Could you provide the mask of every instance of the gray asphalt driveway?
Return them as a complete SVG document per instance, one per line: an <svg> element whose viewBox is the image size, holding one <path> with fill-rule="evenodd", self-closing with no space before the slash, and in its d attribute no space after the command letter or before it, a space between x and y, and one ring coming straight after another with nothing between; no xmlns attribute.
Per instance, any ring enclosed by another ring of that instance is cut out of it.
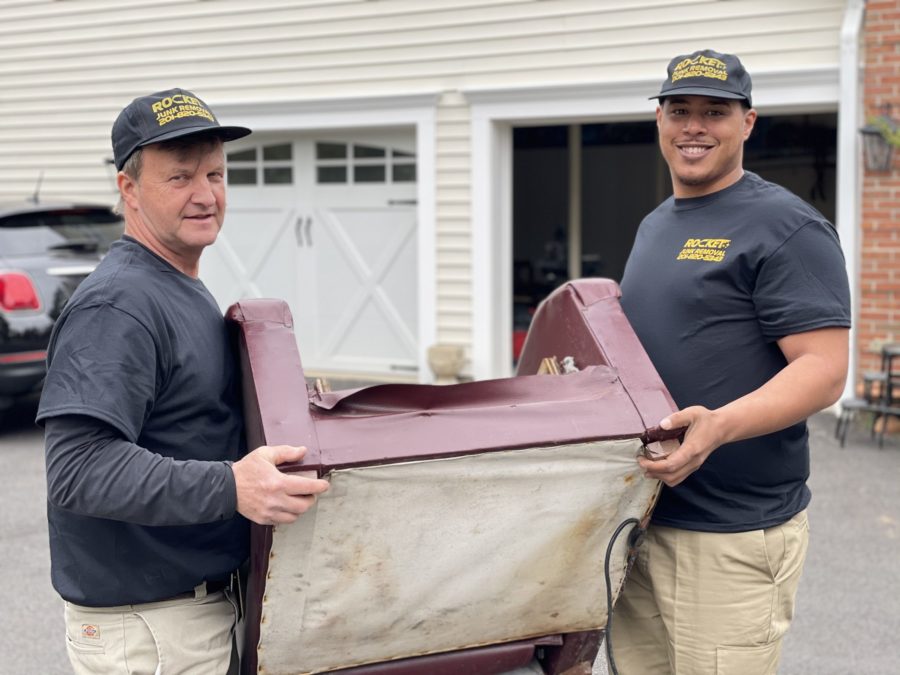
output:
<svg viewBox="0 0 900 675"><path fill-rule="evenodd" d="M821 414L810 420L811 468L810 484L813 496L809 511L811 535L808 557L798 594L795 618L784 644L780 675L900 675L900 438L888 438L880 450L859 425L851 429L846 448L841 449L833 437L834 416ZM594 675L606 675L605 665L598 662Z"/></svg>
<svg viewBox="0 0 900 675"><path fill-rule="evenodd" d="M900 669L900 439L891 438L880 451L860 428L853 429L848 447L840 450L832 437L833 418L823 414L811 421L813 502L810 508L812 535L809 557L801 585L796 618L785 645L781 675L896 675ZM55 675L69 672L63 646L62 603L50 586L41 435L32 425L34 406L23 406L12 411L0 432L0 474L4 483L0 495L0 568L4 582L0 587L0 675ZM597 663L596 673L606 672L602 662Z"/></svg>

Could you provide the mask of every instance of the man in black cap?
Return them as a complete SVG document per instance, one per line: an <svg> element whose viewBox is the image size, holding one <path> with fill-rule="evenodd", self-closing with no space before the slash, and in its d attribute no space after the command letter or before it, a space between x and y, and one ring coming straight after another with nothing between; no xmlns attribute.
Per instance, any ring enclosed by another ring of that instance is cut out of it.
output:
<svg viewBox="0 0 900 675"><path fill-rule="evenodd" d="M743 144L752 132L757 115L751 101L751 80L737 56L705 50L673 58L658 98L657 119L660 149L669 167L674 194L642 221L622 279L622 307L680 409L660 423L665 428L687 428L681 447L662 461L639 460L647 476L665 483L646 538L616 608L611 647L621 675L727 673L758 675L776 672L782 639L792 619L795 593L806 554L809 456L805 418L838 400L847 372L850 301L844 260L834 227L817 211L786 190L743 169Z"/></svg>
<svg viewBox="0 0 900 675"><path fill-rule="evenodd" d="M236 367L222 314L197 274L201 252L215 241L225 214L225 161L223 142L248 135L250 129L220 126L207 105L188 90L172 89L136 99L119 114L111 133L125 234L72 297L56 323L48 350L48 372L36 420L45 426L49 526L53 585L65 600L67 650L76 673L236 672L234 572L248 558L248 519L263 524L291 522L308 509L328 483L279 473L277 463L301 459L304 448L264 447L245 452Z"/></svg>

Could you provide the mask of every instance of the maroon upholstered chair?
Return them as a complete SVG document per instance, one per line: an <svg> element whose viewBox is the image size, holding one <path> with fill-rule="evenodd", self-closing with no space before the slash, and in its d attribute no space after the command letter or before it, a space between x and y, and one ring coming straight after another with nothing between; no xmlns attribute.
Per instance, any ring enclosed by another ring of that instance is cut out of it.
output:
<svg viewBox="0 0 900 675"><path fill-rule="evenodd" d="M664 455L674 442L655 425L676 408L620 309L616 283L606 280L583 280L563 286L540 305L523 348L517 377L444 386L388 384L332 393L307 389L287 304L273 300L246 300L228 311L239 345L249 446L288 444L308 447L303 463L280 467L285 471L305 471L330 480L332 486L311 511L289 526L253 526L243 673L447 674L560 673L594 662L607 618L603 557L614 528L626 518L649 519L659 485L642 477L634 457L639 453ZM611 591L616 597L627 572L628 543L623 536L612 548Z"/></svg>

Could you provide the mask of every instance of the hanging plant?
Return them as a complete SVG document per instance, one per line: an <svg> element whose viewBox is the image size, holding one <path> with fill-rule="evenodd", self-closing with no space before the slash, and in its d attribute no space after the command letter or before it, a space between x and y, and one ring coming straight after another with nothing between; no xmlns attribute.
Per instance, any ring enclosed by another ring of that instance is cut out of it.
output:
<svg viewBox="0 0 900 675"><path fill-rule="evenodd" d="M884 115L880 115L869 119L869 124L876 129L881 135L891 146L900 147L900 128L894 120Z"/></svg>

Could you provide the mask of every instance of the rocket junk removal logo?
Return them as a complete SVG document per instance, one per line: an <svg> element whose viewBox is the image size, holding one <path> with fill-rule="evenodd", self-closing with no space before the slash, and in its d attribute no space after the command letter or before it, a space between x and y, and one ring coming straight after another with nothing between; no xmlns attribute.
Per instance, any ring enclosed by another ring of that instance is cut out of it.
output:
<svg viewBox="0 0 900 675"><path fill-rule="evenodd" d="M720 80L727 81L727 65L722 61L716 58L699 55L695 59L687 58L678 63L673 70L671 78L672 84L686 77L702 77Z"/></svg>
<svg viewBox="0 0 900 675"><path fill-rule="evenodd" d="M731 243L731 239L695 238L689 238L685 243L682 250L676 258L678 260L693 260L711 262L723 262L726 252L726 250Z"/></svg>
<svg viewBox="0 0 900 675"><path fill-rule="evenodd" d="M183 94L176 94L170 97L166 97L159 101L154 102L151 107L156 116L157 123L161 127L178 118L191 117L202 117L214 123L215 119L212 114L199 99Z"/></svg>

